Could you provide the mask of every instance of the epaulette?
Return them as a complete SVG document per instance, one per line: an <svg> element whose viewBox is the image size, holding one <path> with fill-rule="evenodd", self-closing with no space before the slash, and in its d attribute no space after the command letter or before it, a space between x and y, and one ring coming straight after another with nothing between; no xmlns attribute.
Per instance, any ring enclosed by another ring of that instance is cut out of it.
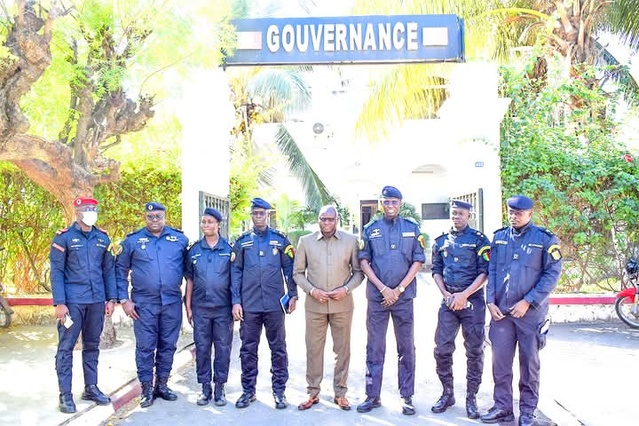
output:
<svg viewBox="0 0 639 426"><path fill-rule="evenodd" d="M132 236L133 235L139 232L144 229L146 228L141 228L139 229L134 231L127 234L126 237Z"/></svg>
<svg viewBox="0 0 639 426"><path fill-rule="evenodd" d="M541 227L539 227L540 230L545 233L549 236L552 237L556 235L551 231L545 228Z"/></svg>
<svg viewBox="0 0 639 426"><path fill-rule="evenodd" d="M371 226L379 220L371 220L365 225L364 225L363 229L365 230Z"/></svg>
<svg viewBox="0 0 639 426"><path fill-rule="evenodd" d="M107 235L108 235L108 232L105 230L101 228L97 227L96 228L96 229L102 232Z"/></svg>
<svg viewBox="0 0 639 426"><path fill-rule="evenodd" d="M272 231L277 234L285 238L287 237L286 233L284 233L284 232L274 228L271 228Z"/></svg>
<svg viewBox="0 0 639 426"><path fill-rule="evenodd" d="M175 231L183 234L184 232L180 229L172 227L167 226L167 228L168 228Z"/></svg>
<svg viewBox="0 0 639 426"><path fill-rule="evenodd" d="M475 230L476 235L480 237L485 237L485 234L478 230Z"/></svg>
<svg viewBox="0 0 639 426"><path fill-rule="evenodd" d="M416 225L417 226L419 226L419 224L414 218L407 216L406 217L402 217L409 222L410 222Z"/></svg>
<svg viewBox="0 0 639 426"><path fill-rule="evenodd" d="M60 235L68 231L69 229L69 227L61 229L57 231L56 230L56 235Z"/></svg>
<svg viewBox="0 0 639 426"><path fill-rule="evenodd" d="M200 240L192 241L190 239L187 245L187 250L189 250Z"/></svg>
<svg viewBox="0 0 639 426"><path fill-rule="evenodd" d="M494 231L494 235L495 234L498 232L508 229L508 226L504 227L503 227Z"/></svg>

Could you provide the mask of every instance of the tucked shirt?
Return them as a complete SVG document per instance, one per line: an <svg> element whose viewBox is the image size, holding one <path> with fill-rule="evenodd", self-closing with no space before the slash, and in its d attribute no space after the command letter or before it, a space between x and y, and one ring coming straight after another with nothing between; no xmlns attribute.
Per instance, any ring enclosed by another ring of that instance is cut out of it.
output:
<svg viewBox="0 0 639 426"><path fill-rule="evenodd" d="M531 222L519 230L509 227L496 231L491 247L491 257L489 265L489 274L486 292L486 302L496 304L503 313L508 313L513 306L522 299L527 300L542 316L547 312L549 296L556 286L561 274L562 265L559 240L553 233L543 228L535 226Z"/></svg>
<svg viewBox="0 0 639 426"><path fill-rule="evenodd" d="M293 271L293 278L296 283L304 292L309 293L314 287L328 292L347 285L350 292L361 284L363 277L358 258L358 246L356 237L340 230L336 230L335 234L327 238L319 230L300 239L295 257ZM311 312L324 313L335 313L348 311L354 308L352 294L348 294L345 298L338 301L329 298L328 303L321 303L312 297L306 297L305 309Z"/></svg>
<svg viewBox="0 0 639 426"><path fill-rule="evenodd" d="M363 245L358 254L360 261L364 259L368 260L377 277L389 288L396 288L408 272L414 262L424 263L425 259L424 249L419 228L417 224L402 217L397 217L392 220L381 218L367 225L363 233ZM383 296L373 284L369 282L367 286L367 299L382 302ZM416 294L416 279L414 278L404 293L403 298L414 298Z"/></svg>
<svg viewBox="0 0 639 426"><path fill-rule="evenodd" d="M52 287L53 305L73 303L89 304L117 298L114 263L114 258L108 250L112 241L104 231L94 227L88 232L82 231L77 222L57 232L53 240L50 251L50 276Z"/></svg>
<svg viewBox="0 0 639 426"><path fill-rule="evenodd" d="M220 237L214 247L210 247L204 237L190 248L187 255L186 277L193 280L192 306L203 307L231 307L230 265L231 247L224 237Z"/></svg>
<svg viewBox="0 0 639 426"><path fill-rule="evenodd" d="M122 244L122 251L118 256L116 262L116 276L118 288L118 299L128 298L129 271L131 282L131 299L135 302L141 302L165 305L181 301L182 295L181 289L184 273L184 267L188 244L188 240L181 231L165 226L159 236L153 235L146 227L127 235Z"/></svg>
<svg viewBox="0 0 639 426"><path fill-rule="evenodd" d="M441 276L449 292L458 292L468 288L481 273L488 274L488 268L490 252L490 241L484 234L466 225L462 231L453 230L436 238L432 248L432 275L437 274ZM475 295L483 295L483 291L477 291Z"/></svg>
<svg viewBox="0 0 639 426"><path fill-rule="evenodd" d="M233 246L231 262L231 287L233 304L242 304L243 311L250 312L270 312L281 310L280 299L284 294L285 285L289 297L297 297L297 289L292 277L294 253L294 249L287 237L280 231L268 227L262 231L254 229L243 234L239 237Z"/></svg>

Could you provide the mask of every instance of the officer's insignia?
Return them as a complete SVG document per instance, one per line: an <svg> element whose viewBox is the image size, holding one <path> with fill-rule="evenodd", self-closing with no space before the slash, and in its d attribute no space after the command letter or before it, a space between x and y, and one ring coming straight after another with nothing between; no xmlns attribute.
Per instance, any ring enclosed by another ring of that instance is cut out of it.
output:
<svg viewBox="0 0 639 426"><path fill-rule="evenodd" d="M72 237L71 242L76 243L77 243L81 240L78 238L73 238Z"/></svg>
<svg viewBox="0 0 639 426"><path fill-rule="evenodd" d="M380 231L379 228L377 228L373 230L370 235L370 238L378 238L382 236Z"/></svg>
<svg viewBox="0 0 639 426"><path fill-rule="evenodd" d="M119 255L123 251L123 247L119 244L115 243L112 242L108 247L107 250L111 255L115 257L115 256Z"/></svg>
<svg viewBox="0 0 639 426"><path fill-rule="evenodd" d="M488 262L489 260L490 262L490 246L485 246L481 248L478 253L478 256L482 257L482 259Z"/></svg>
<svg viewBox="0 0 639 426"><path fill-rule="evenodd" d="M177 236L169 235L170 236L166 236L166 240L172 242L176 242L178 241L178 237Z"/></svg>
<svg viewBox="0 0 639 426"><path fill-rule="evenodd" d="M57 231L56 230L56 235L60 235L68 231L68 228L63 228L65 229L61 229Z"/></svg>
<svg viewBox="0 0 639 426"><path fill-rule="evenodd" d="M285 248L284 253L284 254L288 256L292 259L294 258L294 247L290 244Z"/></svg>
<svg viewBox="0 0 639 426"><path fill-rule="evenodd" d="M231 252L230 257L230 261L233 262L234 262L236 258L236 254L235 252Z"/></svg>
<svg viewBox="0 0 639 426"><path fill-rule="evenodd" d="M556 261L561 260L562 256L559 245L553 244L555 245L551 245L548 249L548 252L552 258L552 259Z"/></svg>
<svg viewBox="0 0 639 426"><path fill-rule="evenodd" d="M359 239L358 242L358 246L359 250L363 250L365 246L365 242L361 239Z"/></svg>
<svg viewBox="0 0 639 426"><path fill-rule="evenodd" d="M272 250L272 252L274 256L278 254L278 249L274 247Z"/></svg>
<svg viewBox="0 0 639 426"><path fill-rule="evenodd" d="M422 249L426 248L425 247L425 240L424 236L420 234L417 239Z"/></svg>
<svg viewBox="0 0 639 426"><path fill-rule="evenodd" d="M64 253L65 252L65 248L56 243L53 243L52 246L58 250Z"/></svg>

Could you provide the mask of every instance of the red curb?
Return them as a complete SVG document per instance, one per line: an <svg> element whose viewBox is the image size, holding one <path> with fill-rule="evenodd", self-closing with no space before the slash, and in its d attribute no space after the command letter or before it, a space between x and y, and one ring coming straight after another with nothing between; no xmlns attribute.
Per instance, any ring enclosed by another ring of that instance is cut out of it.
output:
<svg viewBox="0 0 639 426"><path fill-rule="evenodd" d="M4 298L10 306L53 306L53 302L52 298L30 298L26 297L24 298Z"/></svg>
<svg viewBox="0 0 639 426"><path fill-rule="evenodd" d="M140 395L141 391L141 387L136 378L134 380L121 389L112 396L112 405L115 412L130 402L131 400Z"/></svg>
<svg viewBox="0 0 639 426"><path fill-rule="evenodd" d="M596 304L609 305L614 304L616 297L613 295L576 295L567 294L563 295L555 295L551 296L549 300L551 305L587 305Z"/></svg>

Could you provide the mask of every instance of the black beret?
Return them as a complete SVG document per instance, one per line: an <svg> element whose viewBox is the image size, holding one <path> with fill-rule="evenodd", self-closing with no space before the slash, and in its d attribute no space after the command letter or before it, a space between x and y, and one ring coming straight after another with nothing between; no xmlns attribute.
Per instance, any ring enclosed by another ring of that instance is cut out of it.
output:
<svg viewBox="0 0 639 426"><path fill-rule="evenodd" d="M396 188L392 186L385 186L382 190L382 197L385 198L396 198L401 199L403 198L401 192Z"/></svg>
<svg viewBox="0 0 639 426"><path fill-rule="evenodd" d="M533 208L534 204L533 200L526 196L522 195L516 195L511 197L507 201L507 206L513 209L520 210L530 210Z"/></svg>
<svg viewBox="0 0 639 426"><path fill-rule="evenodd" d="M262 208L268 210L272 209L271 205L266 201L261 198L256 197L252 199L251 204L251 208Z"/></svg>
<svg viewBox="0 0 639 426"><path fill-rule="evenodd" d="M204 209L203 215L206 215L211 216L215 218L220 222L223 220L223 216L222 216L221 212L214 208L209 208L211 207Z"/></svg>
<svg viewBox="0 0 639 426"><path fill-rule="evenodd" d="M165 206L159 203L155 202L148 202L147 204L146 202L145 209L147 211L166 211L166 210Z"/></svg>

